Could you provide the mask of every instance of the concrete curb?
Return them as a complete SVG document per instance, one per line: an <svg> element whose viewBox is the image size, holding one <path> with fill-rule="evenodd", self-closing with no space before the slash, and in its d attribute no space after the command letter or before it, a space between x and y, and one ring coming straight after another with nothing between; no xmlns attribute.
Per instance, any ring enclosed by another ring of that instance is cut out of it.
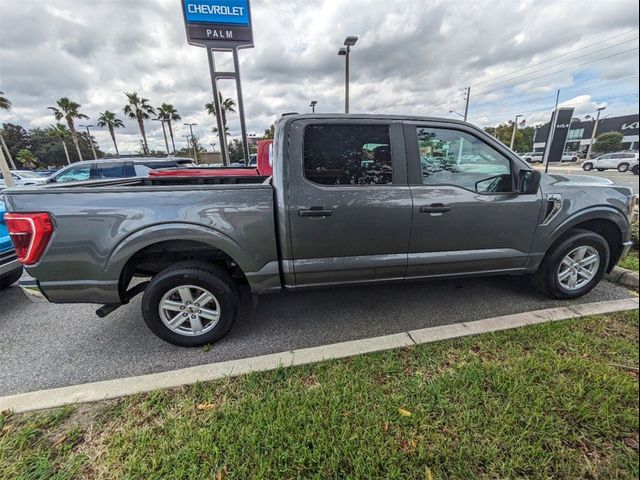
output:
<svg viewBox="0 0 640 480"><path fill-rule="evenodd" d="M605 279L613 283L637 290L639 289L639 276L638 272L637 272L619 267L615 267L612 272L605 275Z"/></svg>
<svg viewBox="0 0 640 480"><path fill-rule="evenodd" d="M534 311L456 324L428 328L379 337L364 339L211 364L140 376L103 381L0 397L0 411L11 410L17 413L59 407L67 404L92 402L161 389L215 380L255 372L271 370L283 367L308 364L330 359L337 359L367 353L423 344L447 339L511 329L531 325L591 315L638 309L638 298L622 299Z"/></svg>

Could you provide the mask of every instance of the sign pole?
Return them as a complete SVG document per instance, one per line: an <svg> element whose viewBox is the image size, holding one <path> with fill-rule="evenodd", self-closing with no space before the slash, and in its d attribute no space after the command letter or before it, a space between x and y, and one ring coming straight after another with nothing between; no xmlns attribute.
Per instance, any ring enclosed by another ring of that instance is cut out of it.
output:
<svg viewBox="0 0 640 480"><path fill-rule="evenodd" d="M559 100L560 91L558 88L557 92L555 105L554 110L551 121L549 127L549 132L546 144L545 145L545 150L543 156L543 162L545 165L545 173L548 173L549 163L549 157L551 145L556 127L557 111Z"/></svg>
<svg viewBox="0 0 640 480"><path fill-rule="evenodd" d="M237 91L238 106L240 119L241 131L245 163L248 166L250 162L250 158L244 111L243 97L241 84L239 64L238 49L234 47L233 54L235 75Z"/></svg>
<svg viewBox="0 0 640 480"><path fill-rule="evenodd" d="M6 187L14 187L15 184L11 175L8 164L7 164L3 150L0 147L0 170L5 183Z"/></svg>
<svg viewBox="0 0 640 480"><path fill-rule="evenodd" d="M220 98L220 94L218 89L213 48L207 47L209 66L211 77L214 102L214 106L216 117L221 154L223 166L227 166L229 164L227 156L227 152L226 133L222 115Z"/></svg>

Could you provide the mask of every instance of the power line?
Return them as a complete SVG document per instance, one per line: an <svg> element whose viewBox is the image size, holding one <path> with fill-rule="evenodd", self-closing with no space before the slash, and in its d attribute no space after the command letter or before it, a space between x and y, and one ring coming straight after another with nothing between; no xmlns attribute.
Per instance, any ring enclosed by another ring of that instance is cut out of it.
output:
<svg viewBox="0 0 640 480"><path fill-rule="evenodd" d="M562 57L581 51L594 46L600 45L605 42L618 38L637 31L638 31L638 28L607 38L595 43L564 53L553 58L530 65L519 70L497 76L471 85L472 86L477 86L487 82L491 82L498 78L509 76L522 70L530 68L550 62ZM629 42L638 39L634 38L606 48L611 48L615 46ZM581 56L588 56L599 51L595 51ZM574 58L580 58L580 56Z"/></svg>
<svg viewBox="0 0 640 480"><path fill-rule="evenodd" d="M482 92L480 93L485 95L508 87L513 86L524 83L554 75L583 66L601 61L621 55L633 51L638 50L639 47L634 47L634 48L626 50L612 54L596 59L576 65L572 66L532 78L527 78L527 80L523 82L510 83L509 84L510 80L505 84L491 90ZM525 74L525 76L530 74Z"/></svg>
<svg viewBox="0 0 640 480"><path fill-rule="evenodd" d="M632 96L638 96L640 92L635 92L613 96L605 97L601 97L596 99L592 99L588 101L579 102L573 103L569 106L581 105L591 103L598 101L610 100ZM525 111L520 112L524 114L536 113L542 111L549 110L553 109L553 105L549 105L542 108ZM504 113L489 115L484 115L488 119L500 117L508 117L511 115L511 111L506 113ZM477 115L483 115L482 112L474 114ZM560 103L566 103L565 101Z"/></svg>

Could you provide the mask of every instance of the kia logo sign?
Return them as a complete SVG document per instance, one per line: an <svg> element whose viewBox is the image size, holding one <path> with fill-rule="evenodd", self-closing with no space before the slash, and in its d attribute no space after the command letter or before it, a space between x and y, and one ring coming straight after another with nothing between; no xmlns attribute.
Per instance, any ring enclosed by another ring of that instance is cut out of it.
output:
<svg viewBox="0 0 640 480"><path fill-rule="evenodd" d="M556 129L567 128L571 127L570 126L570 124L557 124L556 127Z"/></svg>

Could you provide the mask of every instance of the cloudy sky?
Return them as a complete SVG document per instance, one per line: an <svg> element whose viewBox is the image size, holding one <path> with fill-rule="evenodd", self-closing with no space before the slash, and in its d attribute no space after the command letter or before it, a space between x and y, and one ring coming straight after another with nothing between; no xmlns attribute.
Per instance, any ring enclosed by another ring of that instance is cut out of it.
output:
<svg viewBox="0 0 640 480"><path fill-rule="evenodd" d="M444 0L252 0L255 48L240 51L248 131L260 134L281 112L308 111L310 100L317 100L319 112L340 112L343 107L344 58L336 53L346 35L360 35L351 55L352 76L351 111L358 113L397 113L450 116L449 110L464 111L463 87L471 85L470 121L486 127L522 113L530 125L547 120L554 104L556 88L561 90L561 102L575 106L578 117L593 112L596 106L607 105L608 115L638 113L638 0L586 1ZM154 104L173 103L185 121L199 123L195 130L208 148L215 138L211 131L216 121L204 112L203 105L212 98L205 50L186 44L180 0L0 0L0 88L13 103L13 111L1 113L0 122L15 122L27 127L45 127L55 121L46 107L54 105L56 99L65 95L82 104L82 110L94 124L99 113L107 109L118 112L123 119L124 91L136 91ZM136 124L129 119L118 133L121 153L138 149L139 134ZM151 148L163 149L164 144L158 123L147 122ZM96 138L104 150L113 151L107 132L96 130ZM221 83L224 96L236 96L233 84ZM237 116L230 117L231 134L239 132ZM176 133L182 143L187 132L180 124Z"/></svg>

